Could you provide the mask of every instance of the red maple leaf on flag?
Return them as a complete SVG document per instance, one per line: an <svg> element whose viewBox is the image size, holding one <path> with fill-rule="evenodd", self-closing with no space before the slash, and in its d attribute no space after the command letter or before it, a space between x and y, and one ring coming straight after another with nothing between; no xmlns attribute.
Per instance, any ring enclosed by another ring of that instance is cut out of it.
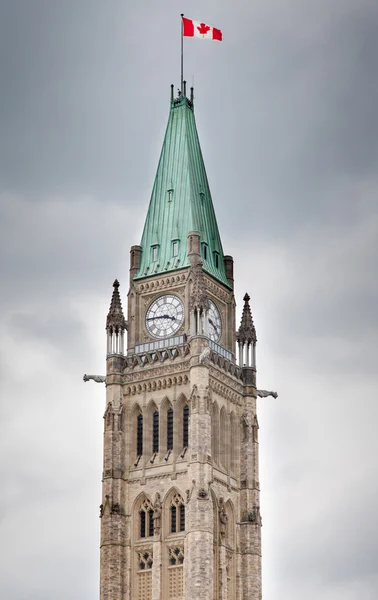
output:
<svg viewBox="0 0 378 600"><path fill-rule="evenodd" d="M209 26L203 23L201 23L197 28L200 34L205 35L206 35L210 28Z"/></svg>

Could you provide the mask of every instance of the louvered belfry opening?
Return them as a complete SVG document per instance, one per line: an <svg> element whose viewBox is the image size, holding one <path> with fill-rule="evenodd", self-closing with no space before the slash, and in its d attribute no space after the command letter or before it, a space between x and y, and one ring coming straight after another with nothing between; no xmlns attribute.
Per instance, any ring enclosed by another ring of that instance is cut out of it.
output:
<svg viewBox="0 0 378 600"><path fill-rule="evenodd" d="M167 450L173 450L173 409L169 408L167 412Z"/></svg>
<svg viewBox="0 0 378 600"><path fill-rule="evenodd" d="M153 453L158 453L159 449L159 413L160 412L156 411L153 414Z"/></svg>
<svg viewBox="0 0 378 600"><path fill-rule="evenodd" d="M142 456L143 452L143 417L140 413L137 418L137 454L138 456Z"/></svg>
<svg viewBox="0 0 378 600"><path fill-rule="evenodd" d="M183 448L187 448L189 444L189 406L185 405L183 409Z"/></svg>
<svg viewBox="0 0 378 600"><path fill-rule="evenodd" d="M176 506L171 506L171 533L176 533L177 529L177 511Z"/></svg>

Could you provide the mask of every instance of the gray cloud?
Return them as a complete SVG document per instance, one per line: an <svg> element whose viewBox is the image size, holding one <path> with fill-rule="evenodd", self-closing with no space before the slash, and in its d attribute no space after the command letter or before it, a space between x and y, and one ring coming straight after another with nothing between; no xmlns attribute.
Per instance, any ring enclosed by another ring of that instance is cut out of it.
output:
<svg viewBox="0 0 378 600"><path fill-rule="evenodd" d="M224 29L224 43L211 45L186 39L185 70L189 84L194 76L197 123L225 251L234 255L238 313L245 290L250 292L258 336L259 383L280 392L278 400L262 400L259 411L264 555L264 599L323 600L375 600L377 585L377 491L376 394L378 197L376 108L378 100L376 72L378 7L376 1L296 0L222 3L191 1L178 9L174 0L128 5L120 0L67 2L7 0L0 1L0 251L1 261L0 380L1 404L0 469L3 483L0 505L1 596L10 600L92 598L98 594L99 538L98 507L101 496L103 386L81 382L84 372L104 373L104 325L114 278L120 278L123 302L126 307L129 247L140 239L169 109L169 84L179 82L179 11Z"/></svg>

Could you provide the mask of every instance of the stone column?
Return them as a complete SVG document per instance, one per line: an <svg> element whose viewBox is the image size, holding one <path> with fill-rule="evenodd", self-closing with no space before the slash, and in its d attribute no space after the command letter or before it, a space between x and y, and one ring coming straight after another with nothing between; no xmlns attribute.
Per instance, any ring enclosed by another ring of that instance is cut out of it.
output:
<svg viewBox="0 0 378 600"><path fill-rule="evenodd" d="M152 600L161 600L161 590L162 558L160 535L160 532L159 535L155 534L155 538L153 544L153 556L152 579Z"/></svg>
<svg viewBox="0 0 378 600"><path fill-rule="evenodd" d="M241 446L241 488L240 497L241 511L240 534L240 546L242 569L242 600L261 600L262 595L261 586L261 530L258 449L256 405L256 374L255 369L247 367L243 369L244 391L244 398L243 417L245 422L244 435Z"/></svg>
<svg viewBox="0 0 378 600"><path fill-rule="evenodd" d="M129 600L130 596L125 587L125 574L127 566L125 556L126 528L126 504L125 491L123 483L124 425L121 374L124 360L121 356L108 358L107 365L107 406L104 417L104 458L102 503L100 508L101 524L100 569L100 600Z"/></svg>
<svg viewBox="0 0 378 600"><path fill-rule="evenodd" d="M212 480L211 449L211 423L209 393L209 368L203 364L199 364L198 357L207 345L207 341L202 338L194 338L191 342L192 363L190 375L191 391L188 469L188 478L191 483L188 502L186 506L186 528L184 574L186 600L213 600L213 508L210 490L210 484Z"/></svg>

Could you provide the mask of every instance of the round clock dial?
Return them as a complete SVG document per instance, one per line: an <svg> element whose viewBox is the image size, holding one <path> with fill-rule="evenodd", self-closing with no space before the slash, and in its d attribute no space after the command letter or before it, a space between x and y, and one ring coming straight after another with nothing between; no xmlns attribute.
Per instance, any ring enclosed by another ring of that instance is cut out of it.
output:
<svg viewBox="0 0 378 600"><path fill-rule="evenodd" d="M220 340L222 332L222 324L220 314L218 309L214 302L210 300L209 301L208 322L209 326L208 328L209 332L209 336L212 341L217 342Z"/></svg>
<svg viewBox="0 0 378 600"><path fill-rule="evenodd" d="M146 326L149 333L156 338L162 338L169 337L175 334L181 326L184 320L184 306L182 302L177 296L171 295L164 295L154 300L147 310L146 317Z"/></svg>

